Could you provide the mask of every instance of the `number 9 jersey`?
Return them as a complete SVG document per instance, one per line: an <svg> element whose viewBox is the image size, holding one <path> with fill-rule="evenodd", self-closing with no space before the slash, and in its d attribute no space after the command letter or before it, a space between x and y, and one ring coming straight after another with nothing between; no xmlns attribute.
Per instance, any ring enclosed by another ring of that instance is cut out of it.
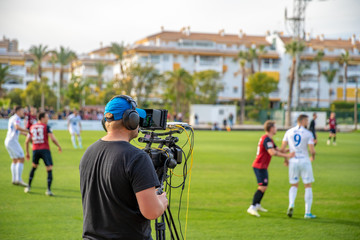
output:
<svg viewBox="0 0 360 240"><path fill-rule="evenodd" d="M48 137L48 133L52 133L52 132L49 126L45 124L41 123L36 123L30 127L30 134L32 141L32 150L41 150L45 149L50 150L49 148Z"/></svg>
<svg viewBox="0 0 360 240"><path fill-rule="evenodd" d="M288 143L290 152L295 152L295 157L289 160L309 160L308 145L309 144L314 144L314 140L313 135L310 131L305 128L301 126L297 126L292 128L287 131L286 132L284 136L283 141Z"/></svg>

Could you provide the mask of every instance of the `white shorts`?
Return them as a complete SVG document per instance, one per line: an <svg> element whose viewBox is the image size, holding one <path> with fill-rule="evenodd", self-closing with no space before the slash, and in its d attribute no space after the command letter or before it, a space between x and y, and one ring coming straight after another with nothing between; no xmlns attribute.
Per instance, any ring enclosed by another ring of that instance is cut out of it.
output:
<svg viewBox="0 0 360 240"><path fill-rule="evenodd" d="M8 142L5 142L5 146L11 158L11 159L15 159L24 158L24 153L22 148L18 141L12 141Z"/></svg>
<svg viewBox="0 0 360 240"><path fill-rule="evenodd" d="M80 128L78 127L69 127L69 131L71 135L77 134L75 135L80 135Z"/></svg>
<svg viewBox="0 0 360 240"><path fill-rule="evenodd" d="M310 160L292 161L290 159L289 166L289 180L290 184L295 184L299 182L300 178L301 177L304 184L308 184L313 182L315 181L314 179L311 162Z"/></svg>

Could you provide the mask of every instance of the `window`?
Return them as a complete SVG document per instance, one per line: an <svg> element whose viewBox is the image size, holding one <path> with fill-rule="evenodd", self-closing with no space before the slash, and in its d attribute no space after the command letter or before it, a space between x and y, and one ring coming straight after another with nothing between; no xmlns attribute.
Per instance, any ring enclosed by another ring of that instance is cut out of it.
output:
<svg viewBox="0 0 360 240"><path fill-rule="evenodd" d="M163 61L165 62L169 61L170 57L170 56L166 54L164 55L163 56Z"/></svg>
<svg viewBox="0 0 360 240"><path fill-rule="evenodd" d="M224 110L223 109L219 109L219 115L224 115Z"/></svg>
<svg viewBox="0 0 360 240"><path fill-rule="evenodd" d="M155 63L160 63L160 56L158 55L151 55L150 59L151 63L157 64Z"/></svg>
<svg viewBox="0 0 360 240"><path fill-rule="evenodd" d="M235 86L233 88L233 93L238 93L238 88L239 87Z"/></svg>
<svg viewBox="0 0 360 240"><path fill-rule="evenodd" d="M218 57L210 56L200 56L200 65L205 66L210 66L217 65L219 63L219 59Z"/></svg>

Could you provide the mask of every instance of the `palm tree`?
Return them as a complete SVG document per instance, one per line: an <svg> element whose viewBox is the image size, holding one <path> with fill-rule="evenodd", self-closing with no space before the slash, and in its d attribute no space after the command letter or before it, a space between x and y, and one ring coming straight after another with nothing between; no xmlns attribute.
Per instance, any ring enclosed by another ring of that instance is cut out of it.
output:
<svg viewBox="0 0 360 240"><path fill-rule="evenodd" d="M241 73L242 75L241 88L241 95L240 112L241 110L240 119L240 124L243 124L245 119L245 79L247 74L246 63L250 63L250 74L253 74L254 72L253 60L256 55L256 50L252 49L248 50L250 51L239 51L237 59L239 60L240 68L240 72L234 73L236 74Z"/></svg>
<svg viewBox="0 0 360 240"><path fill-rule="evenodd" d="M323 71L322 74L326 79L329 85L329 107L331 104L331 98L332 90L331 85L333 82L335 77L338 70L336 69L328 69L327 71Z"/></svg>
<svg viewBox="0 0 360 240"><path fill-rule="evenodd" d="M165 95L172 101L173 107L176 113L187 111L189 106L188 106L194 94L193 78L185 69L181 68L173 71L166 72L165 77L166 75L165 83L167 87Z"/></svg>
<svg viewBox="0 0 360 240"><path fill-rule="evenodd" d="M37 69L38 67L37 73L39 77L40 81L42 81L42 62L45 57L49 54L49 51L47 51L47 46L42 46L41 44L38 46L32 46L29 51L32 56L33 60L34 58L34 63L37 64ZM45 101L45 97L44 92L42 92L41 97L41 107L44 111Z"/></svg>
<svg viewBox="0 0 360 240"><path fill-rule="evenodd" d="M300 62L297 67L297 71L296 72L298 77L297 86L298 89L296 99L297 97L296 102L297 102L296 106L300 107L300 101L301 87L301 83L303 80L304 75L304 71L310 67L309 64L307 64L303 62L300 61Z"/></svg>
<svg viewBox="0 0 360 240"><path fill-rule="evenodd" d="M319 108L320 96L320 83L321 71L321 67L320 63L322 60L324 56L324 52L321 50L319 50L314 58L314 60L317 64L318 75L317 76L318 80L317 97L317 108Z"/></svg>
<svg viewBox="0 0 360 240"><path fill-rule="evenodd" d="M347 76L348 78L347 74L348 64L351 59L348 51L346 50L344 54L343 52L340 56L340 61L339 59L340 64L342 64L344 68L343 88L343 97L344 101L347 101Z"/></svg>
<svg viewBox="0 0 360 240"><path fill-rule="evenodd" d="M62 99L63 97L61 93L61 89L63 88L64 84L64 67L69 64L75 59L76 59L76 55L75 52L74 52L68 48L64 48L63 46L60 46L60 51L55 51L54 53L56 56L57 61L60 65L60 76L58 88L58 94L60 98L58 98L58 109L61 101L62 103L63 101Z"/></svg>
<svg viewBox="0 0 360 240"><path fill-rule="evenodd" d="M98 77L98 86L100 90L102 90L103 80L103 74L107 65L103 62L100 61L95 63L95 67Z"/></svg>
<svg viewBox="0 0 360 240"><path fill-rule="evenodd" d="M290 75L289 90L287 104L287 110L285 120L285 125L286 127L290 127L291 123L291 107L292 99L293 89L295 78L296 63L297 61L296 59L297 55L303 51L305 47L303 43L295 40L285 45L285 49L288 54L292 57L292 63L290 71Z"/></svg>
<svg viewBox="0 0 360 240"><path fill-rule="evenodd" d="M113 53L115 55L116 55L118 62L119 60L120 68L120 72L123 77L124 74L124 68L122 63L124 50L125 50L124 44L123 42L119 43L121 44L114 42L111 43L110 52Z"/></svg>
<svg viewBox="0 0 360 240"><path fill-rule="evenodd" d="M55 53L54 55L54 51L52 54L49 62L52 66L52 80L51 85L52 87L55 82L55 76L56 72L55 65L57 63L57 59Z"/></svg>
<svg viewBox="0 0 360 240"><path fill-rule="evenodd" d="M8 77L10 74L10 67L9 65L5 65L3 68L3 66L0 62L0 99L2 96L2 91L3 93L2 85L6 83L8 79Z"/></svg>
<svg viewBox="0 0 360 240"><path fill-rule="evenodd" d="M258 59L257 57L258 63L258 72L261 72L261 64L262 58L260 56L267 53L267 50L265 50L265 45L260 45L258 49L257 48L257 53Z"/></svg>

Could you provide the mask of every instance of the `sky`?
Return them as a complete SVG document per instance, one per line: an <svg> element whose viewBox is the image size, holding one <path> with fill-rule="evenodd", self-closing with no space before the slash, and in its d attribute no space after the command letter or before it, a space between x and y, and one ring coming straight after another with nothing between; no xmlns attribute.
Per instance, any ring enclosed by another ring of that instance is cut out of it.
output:
<svg viewBox="0 0 360 240"><path fill-rule="evenodd" d="M284 20L284 9L287 8L290 16L292 11L293 0L155 0L0 0L0 37L5 36L11 39L18 39L20 50L27 50L33 45L43 44L48 45L49 49L57 49L61 46L69 47L78 53L84 53L99 48L101 41L105 47L112 42L122 42L131 44L140 39L153 34L159 32L162 26L167 30L178 31L184 26L191 26L191 31L216 33L221 29L225 29L225 33L237 34L241 28L246 34L263 35L268 31L283 31L286 35L290 34ZM310 32L313 37L324 33L325 38L336 38L341 37L347 39L355 33L358 40L360 36L360 0L313 0L308 4L306 12L306 32Z"/></svg>

